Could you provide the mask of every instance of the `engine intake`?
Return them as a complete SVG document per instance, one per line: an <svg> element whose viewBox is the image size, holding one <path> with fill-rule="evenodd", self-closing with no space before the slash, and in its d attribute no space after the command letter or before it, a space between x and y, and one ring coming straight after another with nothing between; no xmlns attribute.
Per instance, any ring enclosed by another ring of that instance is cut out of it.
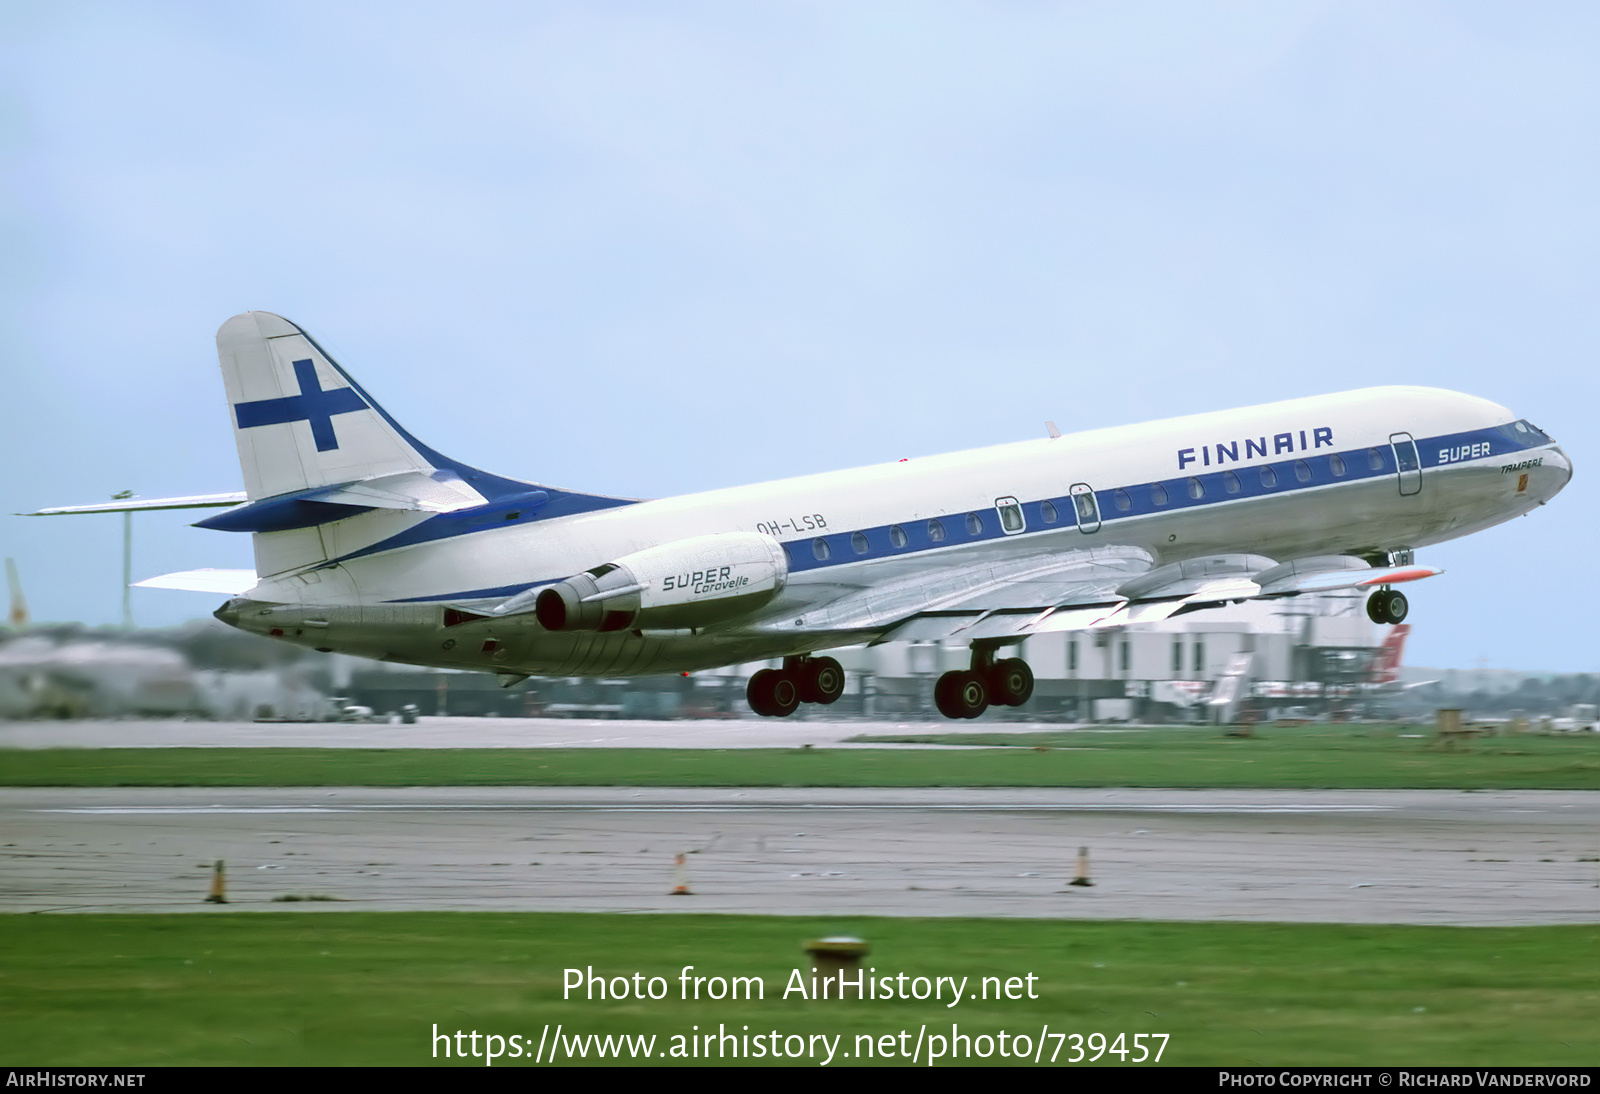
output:
<svg viewBox="0 0 1600 1094"><path fill-rule="evenodd" d="M747 615L769 602L784 585L788 570L786 553L774 538L756 533L735 532L692 537L636 552L589 570L541 591L534 610L541 625L551 631L612 631L642 627L676 629L707 626Z"/></svg>

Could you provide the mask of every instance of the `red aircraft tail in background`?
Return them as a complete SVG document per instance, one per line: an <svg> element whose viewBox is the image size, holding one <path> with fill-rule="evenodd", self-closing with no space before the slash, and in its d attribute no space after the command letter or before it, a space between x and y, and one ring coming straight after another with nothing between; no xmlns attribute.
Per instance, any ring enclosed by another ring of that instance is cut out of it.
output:
<svg viewBox="0 0 1600 1094"><path fill-rule="evenodd" d="M1410 630L1410 625L1402 623L1392 627L1387 637L1374 658L1371 668L1368 683L1375 685L1393 685L1399 682L1400 670L1404 644Z"/></svg>

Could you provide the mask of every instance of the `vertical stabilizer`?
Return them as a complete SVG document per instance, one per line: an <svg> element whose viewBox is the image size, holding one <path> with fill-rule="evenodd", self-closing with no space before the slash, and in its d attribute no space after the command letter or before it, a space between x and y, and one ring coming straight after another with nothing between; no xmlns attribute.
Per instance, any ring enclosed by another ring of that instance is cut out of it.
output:
<svg viewBox="0 0 1600 1094"><path fill-rule="evenodd" d="M264 577L362 553L481 530L498 525L451 522L453 513L506 502L531 519L543 519L631 503L626 499L576 493L495 475L448 458L413 438L298 325L269 312L247 312L230 318L217 332L217 344L248 503L197 523L201 527L254 534L256 573Z"/></svg>
<svg viewBox="0 0 1600 1094"><path fill-rule="evenodd" d="M1383 685L1398 683L1404 645L1411 626L1403 623L1393 626L1373 661L1369 683Z"/></svg>
<svg viewBox="0 0 1600 1094"><path fill-rule="evenodd" d="M217 343L247 495L251 501L343 483L406 472L431 473L435 466L330 359L294 324L269 312L249 312L231 318L218 330Z"/></svg>

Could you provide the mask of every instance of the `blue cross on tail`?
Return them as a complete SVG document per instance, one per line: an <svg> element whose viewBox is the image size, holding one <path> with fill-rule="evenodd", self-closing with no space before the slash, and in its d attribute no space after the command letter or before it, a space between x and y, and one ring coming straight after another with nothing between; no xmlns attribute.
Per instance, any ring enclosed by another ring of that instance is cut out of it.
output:
<svg viewBox="0 0 1600 1094"><path fill-rule="evenodd" d="M301 395L236 404L235 408L238 427L243 429L308 420L318 452L338 449L338 443L331 419L332 415L367 409L367 403L350 387L322 390L312 360L306 359L292 362Z"/></svg>

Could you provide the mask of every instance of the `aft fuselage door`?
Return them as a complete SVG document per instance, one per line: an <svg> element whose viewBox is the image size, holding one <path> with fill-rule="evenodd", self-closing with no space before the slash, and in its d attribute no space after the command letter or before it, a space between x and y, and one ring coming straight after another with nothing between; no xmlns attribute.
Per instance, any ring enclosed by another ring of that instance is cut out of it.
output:
<svg viewBox="0 0 1600 1094"><path fill-rule="evenodd" d="M1093 489L1087 484L1080 483L1072 485L1070 491L1079 529L1083 533L1093 533L1099 531L1101 520L1097 500Z"/></svg>
<svg viewBox="0 0 1600 1094"><path fill-rule="evenodd" d="M1390 441L1395 455L1400 495L1413 495L1420 492L1421 484L1421 471L1420 460L1414 440L1410 434L1402 432L1390 435Z"/></svg>

